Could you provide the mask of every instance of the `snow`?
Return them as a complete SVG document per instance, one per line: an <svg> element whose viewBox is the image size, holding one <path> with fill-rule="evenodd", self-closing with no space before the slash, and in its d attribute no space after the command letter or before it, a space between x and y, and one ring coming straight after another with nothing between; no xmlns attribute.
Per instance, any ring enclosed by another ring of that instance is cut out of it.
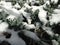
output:
<svg viewBox="0 0 60 45"><path fill-rule="evenodd" d="M21 39L17 34L18 32L13 31L15 30L9 30L9 31L12 35L10 39L5 39L12 45L26 45L26 44L23 39Z"/></svg>
<svg viewBox="0 0 60 45"><path fill-rule="evenodd" d="M0 9L0 12L2 12L2 9Z"/></svg>
<svg viewBox="0 0 60 45"><path fill-rule="evenodd" d="M57 4L58 0L51 0L51 3Z"/></svg>
<svg viewBox="0 0 60 45"><path fill-rule="evenodd" d="M3 22L1 23L0 24L0 33L6 32L8 28L9 25L7 24L9 23Z"/></svg>
<svg viewBox="0 0 60 45"><path fill-rule="evenodd" d="M59 10L60 9L60 5L58 5Z"/></svg>
<svg viewBox="0 0 60 45"><path fill-rule="evenodd" d="M35 25L33 24L28 24L25 22L23 22L23 26L24 25L26 29L35 29Z"/></svg>
<svg viewBox="0 0 60 45"><path fill-rule="evenodd" d="M56 40L52 40L53 45L59 45L59 44Z"/></svg>
<svg viewBox="0 0 60 45"><path fill-rule="evenodd" d="M29 2L32 2L37 0L29 0Z"/></svg>
<svg viewBox="0 0 60 45"><path fill-rule="evenodd" d="M14 15L19 17L20 16L20 12L14 8L13 8L6 6L7 7L2 6L2 10L3 8L7 14L9 14Z"/></svg>
<svg viewBox="0 0 60 45"><path fill-rule="evenodd" d="M47 0L45 4L50 5L50 2L48 1Z"/></svg>
<svg viewBox="0 0 60 45"><path fill-rule="evenodd" d="M31 19L27 19L29 25L30 24L31 24L32 19L30 18Z"/></svg>
<svg viewBox="0 0 60 45"><path fill-rule="evenodd" d="M60 22L60 14L52 14L52 19L48 20L50 21L50 25L57 24Z"/></svg>
<svg viewBox="0 0 60 45"><path fill-rule="evenodd" d="M40 11L38 15L39 18L42 23L43 21L44 25L49 21L45 18L47 17L47 12L45 10L41 9L40 10Z"/></svg>
<svg viewBox="0 0 60 45"><path fill-rule="evenodd" d="M19 4L17 3L12 7L17 8L21 8Z"/></svg>
<svg viewBox="0 0 60 45"><path fill-rule="evenodd" d="M60 9L55 9L53 12L57 14L60 14Z"/></svg>
<svg viewBox="0 0 60 45"><path fill-rule="evenodd" d="M50 5L50 2L48 1L46 1L46 3L42 5L44 8L47 8L46 5Z"/></svg>
<svg viewBox="0 0 60 45"><path fill-rule="evenodd" d="M48 32L46 33L52 37L54 37L54 33L50 27L47 27L43 26L43 30L44 28L45 32Z"/></svg>
<svg viewBox="0 0 60 45"><path fill-rule="evenodd" d="M1 1L0 4L1 5L4 7L6 7L11 8L12 6L11 2L9 2Z"/></svg>
<svg viewBox="0 0 60 45"><path fill-rule="evenodd" d="M48 21L50 21L50 25L56 24L60 23L60 9L56 9L52 11L54 12L53 13L51 17L53 17Z"/></svg>
<svg viewBox="0 0 60 45"><path fill-rule="evenodd" d="M21 9L19 12L22 14L23 14L23 15L27 20L30 25L31 23L31 16L30 18L31 14L29 13L28 13Z"/></svg>
<svg viewBox="0 0 60 45"><path fill-rule="evenodd" d="M40 6L30 6L32 7L32 11L33 13L37 10L39 10Z"/></svg>
<svg viewBox="0 0 60 45"><path fill-rule="evenodd" d="M10 15L6 18L9 19L13 20L16 19L16 16L12 15Z"/></svg>
<svg viewBox="0 0 60 45"><path fill-rule="evenodd" d="M0 23L2 23L2 20L0 20Z"/></svg>
<svg viewBox="0 0 60 45"><path fill-rule="evenodd" d="M7 39L7 37L6 39L4 35L0 35L0 40L2 41L6 40L7 41L12 45L26 45L25 41L16 34L19 32L17 32L12 29L11 30L9 29L5 32L11 33L11 38Z"/></svg>
<svg viewBox="0 0 60 45"><path fill-rule="evenodd" d="M24 5L25 8L31 9L31 5L30 7L26 2Z"/></svg>
<svg viewBox="0 0 60 45"><path fill-rule="evenodd" d="M50 0L44 0L44 4L45 3Z"/></svg>

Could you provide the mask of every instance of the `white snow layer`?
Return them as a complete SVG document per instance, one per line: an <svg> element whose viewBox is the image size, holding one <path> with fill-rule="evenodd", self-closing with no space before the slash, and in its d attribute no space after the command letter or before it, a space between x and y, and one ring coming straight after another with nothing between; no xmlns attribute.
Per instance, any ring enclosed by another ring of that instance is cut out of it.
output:
<svg viewBox="0 0 60 45"><path fill-rule="evenodd" d="M50 21L50 25L57 24L60 22L60 14L52 14L52 19L48 20Z"/></svg>
<svg viewBox="0 0 60 45"><path fill-rule="evenodd" d="M9 31L12 35L10 39L5 39L12 45L26 45L26 44L23 39L22 39L16 34L18 33L13 30L9 30Z"/></svg>
<svg viewBox="0 0 60 45"><path fill-rule="evenodd" d="M56 40L52 40L52 44L55 45L59 45L59 44Z"/></svg>
<svg viewBox="0 0 60 45"><path fill-rule="evenodd" d="M35 25L33 24L28 24L25 22L23 22L23 25L25 25L25 28L28 29L35 29Z"/></svg>
<svg viewBox="0 0 60 45"><path fill-rule="evenodd" d="M51 0L51 3L57 4L58 0Z"/></svg>
<svg viewBox="0 0 60 45"><path fill-rule="evenodd" d="M40 21L44 23L44 25L48 22L46 18L47 16L47 12L45 10L41 9L40 10L40 11L38 15L38 16L40 20Z"/></svg>
<svg viewBox="0 0 60 45"><path fill-rule="evenodd" d="M17 8L21 8L19 4L17 3L12 7Z"/></svg>
<svg viewBox="0 0 60 45"><path fill-rule="evenodd" d="M0 33L6 32L8 28L9 25L7 24L9 23L3 22L1 23L0 24Z"/></svg>

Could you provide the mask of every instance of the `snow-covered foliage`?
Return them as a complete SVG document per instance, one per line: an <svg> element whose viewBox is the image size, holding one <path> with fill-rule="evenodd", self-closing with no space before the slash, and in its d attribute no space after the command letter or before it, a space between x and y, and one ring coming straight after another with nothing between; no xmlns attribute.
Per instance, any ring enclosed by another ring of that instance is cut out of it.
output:
<svg viewBox="0 0 60 45"><path fill-rule="evenodd" d="M51 0L51 3L57 4L58 2L58 0Z"/></svg>
<svg viewBox="0 0 60 45"><path fill-rule="evenodd" d="M60 1L58 0L0 0L0 45L60 45L60 2L59 4Z"/></svg>

